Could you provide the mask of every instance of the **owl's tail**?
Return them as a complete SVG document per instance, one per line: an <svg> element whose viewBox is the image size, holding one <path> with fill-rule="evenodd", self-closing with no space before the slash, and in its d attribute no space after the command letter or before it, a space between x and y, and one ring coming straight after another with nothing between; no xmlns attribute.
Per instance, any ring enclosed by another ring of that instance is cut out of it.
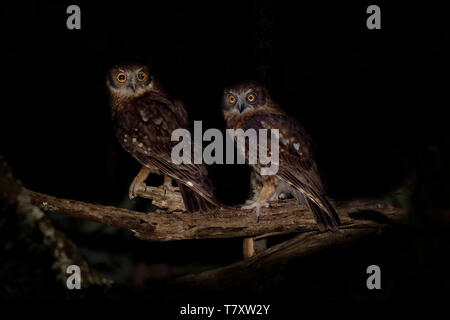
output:
<svg viewBox="0 0 450 320"><path fill-rule="evenodd" d="M334 209L328 201L329 200L325 200L322 204L326 206L328 210L324 210L313 201L308 198L307 204L310 209L314 215L315 218L320 231L323 232L329 230L333 231L337 231L339 224L340 226L340 221Z"/></svg>
<svg viewBox="0 0 450 320"><path fill-rule="evenodd" d="M183 184L178 182L178 184L183 200L185 206L187 211L190 212L200 211L205 212L211 210L216 209L220 206L216 200L214 199L207 200L199 194L187 186Z"/></svg>
<svg viewBox="0 0 450 320"><path fill-rule="evenodd" d="M306 194L300 192L296 192L295 196L300 202L304 202L312 212L314 216L320 231L322 232L330 230L333 231L337 231L338 227L340 224L340 220L335 210L328 200L324 196L317 193L318 192L313 192Z"/></svg>

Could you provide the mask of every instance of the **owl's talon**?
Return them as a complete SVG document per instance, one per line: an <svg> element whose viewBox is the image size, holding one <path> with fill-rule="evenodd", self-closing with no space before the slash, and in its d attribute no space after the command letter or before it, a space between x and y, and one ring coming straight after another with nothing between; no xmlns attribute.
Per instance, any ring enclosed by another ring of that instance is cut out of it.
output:
<svg viewBox="0 0 450 320"><path fill-rule="evenodd" d="M257 203L256 201L248 200L246 200L246 204L241 206L241 209L252 209L256 207L256 203Z"/></svg>
<svg viewBox="0 0 450 320"><path fill-rule="evenodd" d="M138 192L141 191L146 192L147 188L146 184L143 182L137 182L133 181L130 186L129 191L129 199L131 200L135 198L136 198Z"/></svg>
<svg viewBox="0 0 450 320"><path fill-rule="evenodd" d="M180 191L179 187L173 186L172 183L172 178L168 177L170 176L166 176L165 175L164 180L162 187L165 193L166 193L168 189L169 191L173 192L178 192Z"/></svg>
<svg viewBox="0 0 450 320"><path fill-rule="evenodd" d="M179 192L179 190L180 192L179 187L175 187L171 185L166 185L165 183L162 187L165 193L168 191L175 192Z"/></svg>
<svg viewBox="0 0 450 320"><path fill-rule="evenodd" d="M261 207L269 208L270 206L270 204L266 201L254 201L253 203L246 205L241 206L241 209L251 209L255 208L256 215L258 219L258 223L259 221Z"/></svg>

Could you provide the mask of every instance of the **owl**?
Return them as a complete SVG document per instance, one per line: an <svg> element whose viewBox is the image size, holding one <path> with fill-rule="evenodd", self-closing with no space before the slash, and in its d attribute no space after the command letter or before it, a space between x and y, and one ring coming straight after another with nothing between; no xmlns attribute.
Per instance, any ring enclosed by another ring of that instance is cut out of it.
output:
<svg viewBox="0 0 450 320"><path fill-rule="evenodd" d="M190 124L183 104L179 101L171 99L152 74L147 66L136 64L123 64L112 67L107 74L106 83L108 90L114 131L121 146L141 164L142 168L131 184L129 190L130 199L135 198L137 190L145 187L145 181L151 172L165 175L164 187L171 189L173 178L177 183L187 211L206 211L217 208L219 204L214 195L212 185L209 179L206 167L202 164L174 164L171 159L171 152L175 142L171 140L172 132L176 129L190 129Z"/></svg>
<svg viewBox="0 0 450 320"><path fill-rule="evenodd" d="M261 205L267 205L268 201L275 199L280 195L292 194L299 202L307 205L313 214L318 225L320 231L337 230L340 221L336 212L325 196L324 189L314 158L311 139L300 123L288 116L277 103L272 100L266 88L254 82L244 82L224 90L221 108L228 128L236 130L241 128L245 131L249 129L279 129L279 167L277 173L273 175L261 176L263 186L255 203L244 208L256 207L257 213ZM246 239L244 243L244 255L249 257L252 253L252 239ZM256 174L260 173L261 166L257 164L251 164ZM245 156L248 164L248 145L241 151ZM268 147L272 144L267 142Z"/></svg>

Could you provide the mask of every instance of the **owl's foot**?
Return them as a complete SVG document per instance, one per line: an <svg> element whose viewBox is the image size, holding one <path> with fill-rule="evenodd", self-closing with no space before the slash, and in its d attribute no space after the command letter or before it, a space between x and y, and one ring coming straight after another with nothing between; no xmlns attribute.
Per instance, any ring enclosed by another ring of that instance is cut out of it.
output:
<svg viewBox="0 0 450 320"><path fill-rule="evenodd" d="M259 220L260 215L260 211L262 207L268 208L270 206L269 202L264 200L265 201L255 201L249 204L241 206L241 209L251 209L256 208L255 212L258 219Z"/></svg>
<svg viewBox="0 0 450 320"><path fill-rule="evenodd" d="M137 192L142 191L146 192L147 188L145 181L149 175L152 171L151 169L144 166L143 165L141 169L139 172L133 180L129 188L129 196L130 200L134 199L137 195Z"/></svg>
<svg viewBox="0 0 450 320"><path fill-rule="evenodd" d="M175 187L170 184L168 185L164 184L162 187L165 192L169 191L173 192L177 192L181 191L179 189L179 187Z"/></svg>
<svg viewBox="0 0 450 320"><path fill-rule="evenodd" d="M147 187L145 183L144 182L136 181L136 178L131 184L129 188L129 198L130 200L134 199L137 195L137 192L142 191L144 191L144 193L147 189Z"/></svg>
<svg viewBox="0 0 450 320"><path fill-rule="evenodd" d="M179 187L176 187L172 185L172 178L165 176L164 178L164 182L162 187L165 192L168 190L174 192L180 192Z"/></svg>

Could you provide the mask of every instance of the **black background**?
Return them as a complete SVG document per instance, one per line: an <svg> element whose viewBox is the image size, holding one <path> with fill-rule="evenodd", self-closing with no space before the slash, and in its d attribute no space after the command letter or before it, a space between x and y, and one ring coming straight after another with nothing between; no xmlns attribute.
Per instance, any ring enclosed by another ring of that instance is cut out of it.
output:
<svg viewBox="0 0 450 320"><path fill-rule="evenodd" d="M211 127L225 128L219 110L222 88L237 81L255 79L269 87L274 98L293 116L304 124L317 145L317 161L330 196L338 199L381 198L406 188L409 193L410 218L408 225L396 228L382 237L368 238L349 248L331 249L298 262L293 262L268 275L263 274L258 282L216 296L219 302L222 295L249 294L268 303L276 298L299 297L318 299L381 299L419 297L449 297L450 279L445 271L450 265L448 251L449 193L449 174L448 87L450 24L448 8L430 3L363 1L358 3L298 1L211 1L207 3L160 1L109 3L76 2L81 8L81 30L67 30L66 25L68 2L45 3L29 1L3 6L0 22L1 35L3 98L0 114L0 152L12 167L15 175L30 189L65 198L129 207L146 207L146 201L127 201L128 185L139 169L139 164L119 147L112 130L104 77L111 64L126 60L148 63L171 94L184 100L192 120L202 120L204 129ZM53 216L54 222L78 244L89 261L107 276L129 286L137 263L162 266L169 277L231 263L240 259L240 239L151 243L135 240L126 232L101 228L87 233L86 224L74 219ZM219 198L228 203L242 203L247 193L248 169L244 166L212 166L211 171ZM383 272L383 291L369 292L365 287L365 268L372 263L380 265ZM367 30L366 7L378 3L382 12L382 30ZM94 257L98 252L121 258L96 264Z"/></svg>

